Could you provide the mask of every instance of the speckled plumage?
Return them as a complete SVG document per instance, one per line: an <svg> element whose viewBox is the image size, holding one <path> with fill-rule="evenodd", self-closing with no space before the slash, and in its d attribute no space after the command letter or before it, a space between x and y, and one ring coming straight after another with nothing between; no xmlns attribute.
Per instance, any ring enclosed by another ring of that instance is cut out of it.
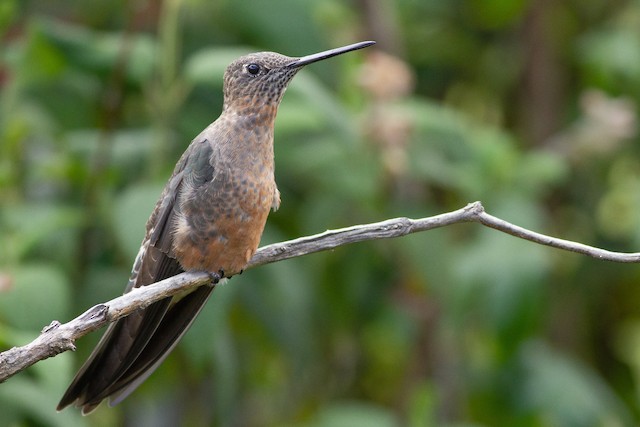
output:
<svg viewBox="0 0 640 427"><path fill-rule="evenodd" d="M287 86L300 67L309 63L372 44L368 42L298 59L270 52L257 53L244 56L229 64L224 77L224 103L222 115L194 139L179 160L147 223L146 234L137 257L125 293L136 287L148 285L188 270L202 270L214 273L235 273L242 270L257 249L269 211L277 209L281 201L274 178L273 127L278 107ZM162 300L112 324L72 382L58 405L59 410L73 403L87 413L95 409L103 399L109 398L112 405L122 400L147 378L167 356L194 320L213 290L214 286L203 286L188 294Z"/></svg>

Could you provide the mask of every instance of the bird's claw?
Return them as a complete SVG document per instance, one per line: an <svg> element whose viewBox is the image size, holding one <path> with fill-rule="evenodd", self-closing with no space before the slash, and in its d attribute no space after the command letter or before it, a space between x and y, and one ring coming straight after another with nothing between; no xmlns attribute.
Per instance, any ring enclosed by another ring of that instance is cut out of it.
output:
<svg viewBox="0 0 640 427"><path fill-rule="evenodd" d="M224 270L221 269L217 271L219 272L210 272L208 273L211 280L214 285L218 283L224 276Z"/></svg>

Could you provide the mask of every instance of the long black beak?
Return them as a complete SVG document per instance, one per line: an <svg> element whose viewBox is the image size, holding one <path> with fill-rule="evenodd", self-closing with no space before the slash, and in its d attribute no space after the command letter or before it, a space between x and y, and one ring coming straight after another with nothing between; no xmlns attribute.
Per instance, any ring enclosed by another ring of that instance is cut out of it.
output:
<svg viewBox="0 0 640 427"><path fill-rule="evenodd" d="M376 43L375 41L364 41L357 43L353 44L342 47L336 48L322 52L302 57L295 60L290 63L285 65L285 67L292 68L298 68L314 62L330 58L341 54L360 49L370 46Z"/></svg>

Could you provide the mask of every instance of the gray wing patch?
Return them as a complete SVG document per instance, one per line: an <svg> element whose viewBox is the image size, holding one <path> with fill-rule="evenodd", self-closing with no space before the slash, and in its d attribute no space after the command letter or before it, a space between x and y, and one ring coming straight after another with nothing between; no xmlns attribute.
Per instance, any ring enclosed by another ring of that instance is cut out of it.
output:
<svg viewBox="0 0 640 427"><path fill-rule="evenodd" d="M163 192L163 197L158 206L158 210L154 225L150 230L149 241L149 245L156 247L166 254L171 254L172 237L171 226L176 213L176 200L180 192L183 183L184 171L181 171L172 177L166 188Z"/></svg>
<svg viewBox="0 0 640 427"><path fill-rule="evenodd" d="M213 148L208 139L204 138L195 145L184 169L185 178L191 187L197 188L211 181L213 178L215 170L212 161Z"/></svg>
<svg viewBox="0 0 640 427"><path fill-rule="evenodd" d="M158 212L155 218L155 223L150 231L149 242L151 246L155 246L163 252L172 256L172 248L173 238L171 230L175 215L180 213L179 198L181 194L188 193L190 189L200 187L213 179L214 171L211 161L213 150L207 139L203 139L193 146L179 164L180 170L176 169L172 178L163 192L162 200L158 204Z"/></svg>

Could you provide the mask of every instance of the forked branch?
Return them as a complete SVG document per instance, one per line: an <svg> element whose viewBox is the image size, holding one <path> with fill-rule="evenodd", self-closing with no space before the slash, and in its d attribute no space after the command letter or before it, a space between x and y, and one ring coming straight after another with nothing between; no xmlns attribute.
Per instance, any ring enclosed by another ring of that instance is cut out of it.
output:
<svg viewBox="0 0 640 427"><path fill-rule="evenodd" d="M354 226L326 232L266 246L259 249L249 263L246 269L362 241L392 238L463 222L476 222L511 235L540 244L585 255L602 260L625 263L633 263L640 262L640 253L623 253L608 251L580 243L552 237L523 228L486 213L480 202L475 202L455 211L421 219L397 218L376 223ZM54 321L44 329L34 341L21 347L16 347L0 353L0 383L37 362L69 350L75 350L75 340L105 325L164 298L186 290L209 284L211 286L211 278L205 273L184 273L151 285L136 289L110 301L96 305L74 319L64 324ZM240 272L225 272L230 276Z"/></svg>

